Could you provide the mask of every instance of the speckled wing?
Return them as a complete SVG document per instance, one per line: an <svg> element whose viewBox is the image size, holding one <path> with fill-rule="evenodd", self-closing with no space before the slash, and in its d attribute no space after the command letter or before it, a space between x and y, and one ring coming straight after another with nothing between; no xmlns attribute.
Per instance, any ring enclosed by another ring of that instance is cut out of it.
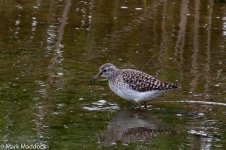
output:
<svg viewBox="0 0 226 150"><path fill-rule="evenodd" d="M177 86L175 85L164 82L161 81L147 74L140 71L135 70L131 69L123 69L122 72L122 77L125 82L134 90L141 92L149 91L160 90L158 91L173 89L177 88Z"/></svg>

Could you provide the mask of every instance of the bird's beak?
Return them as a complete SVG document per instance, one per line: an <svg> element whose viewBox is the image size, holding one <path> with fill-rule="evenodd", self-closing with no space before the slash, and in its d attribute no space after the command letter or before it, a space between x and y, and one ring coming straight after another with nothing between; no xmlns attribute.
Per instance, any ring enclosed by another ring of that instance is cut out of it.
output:
<svg viewBox="0 0 226 150"><path fill-rule="evenodd" d="M93 76L93 80L92 78L89 82L91 84L100 77L102 73L101 72L94 77Z"/></svg>

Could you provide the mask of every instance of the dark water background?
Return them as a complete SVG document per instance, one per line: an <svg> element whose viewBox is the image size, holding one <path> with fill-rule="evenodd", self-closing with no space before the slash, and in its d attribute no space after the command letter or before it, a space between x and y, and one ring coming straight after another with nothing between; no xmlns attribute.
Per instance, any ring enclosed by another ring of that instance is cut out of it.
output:
<svg viewBox="0 0 226 150"><path fill-rule="evenodd" d="M183 0L179 1L173 0L144 0L124 1L116 0L112 1L102 0L79 1L67 0L34 0L30 1L20 0L0 0L0 149L6 149L6 144L25 144L29 145L44 144L47 149L103 149L108 146L114 149L214 149L226 149L226 2L222 0ZM165 81L180 85L180 89L165 94L148 103L149 108L140 112L135 110L137 105L123 100L111 92L105 80L101 80L91 86L87 83L97 72L100 65L109 61L120 68L132 68L141 70Z"/></svg>

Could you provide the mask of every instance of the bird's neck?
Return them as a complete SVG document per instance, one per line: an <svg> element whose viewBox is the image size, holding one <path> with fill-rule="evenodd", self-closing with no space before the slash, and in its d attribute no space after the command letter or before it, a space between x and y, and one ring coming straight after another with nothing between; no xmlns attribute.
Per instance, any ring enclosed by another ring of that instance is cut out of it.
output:
<svg viewBox="0 0 226 150"><path fill-rule="evenodd" d="M118 69L117 68L114 72L107 77L108 80L112 80L114 78L119 74L120 70Z"/></svg>

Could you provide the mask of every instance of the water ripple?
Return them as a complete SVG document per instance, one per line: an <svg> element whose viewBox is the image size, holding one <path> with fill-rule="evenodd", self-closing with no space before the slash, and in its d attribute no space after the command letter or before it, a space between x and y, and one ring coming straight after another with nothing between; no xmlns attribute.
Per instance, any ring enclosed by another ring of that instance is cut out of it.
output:
<svg viewBox="0 0 226 150"><path fill-rule="evenodd" d="M211 105L215 105L226 106L226 103L217 102L205 101L197 101L187 100L189 101L185 100L180 100L182 101L164 101L166 102L179 103L193 103L202 104Z"/></svg>
<svg viewBox="0 0 226 150"><path fill-rule="evenodd" d="M94 102L90 105L92 106L83 106L83 110L84 109L91 111L100 111L109 110L107 111L112 110L118 110L119 108L119 106L118 105L114 103L108 102L105 100L99 100L96 102Z"/></svg>

